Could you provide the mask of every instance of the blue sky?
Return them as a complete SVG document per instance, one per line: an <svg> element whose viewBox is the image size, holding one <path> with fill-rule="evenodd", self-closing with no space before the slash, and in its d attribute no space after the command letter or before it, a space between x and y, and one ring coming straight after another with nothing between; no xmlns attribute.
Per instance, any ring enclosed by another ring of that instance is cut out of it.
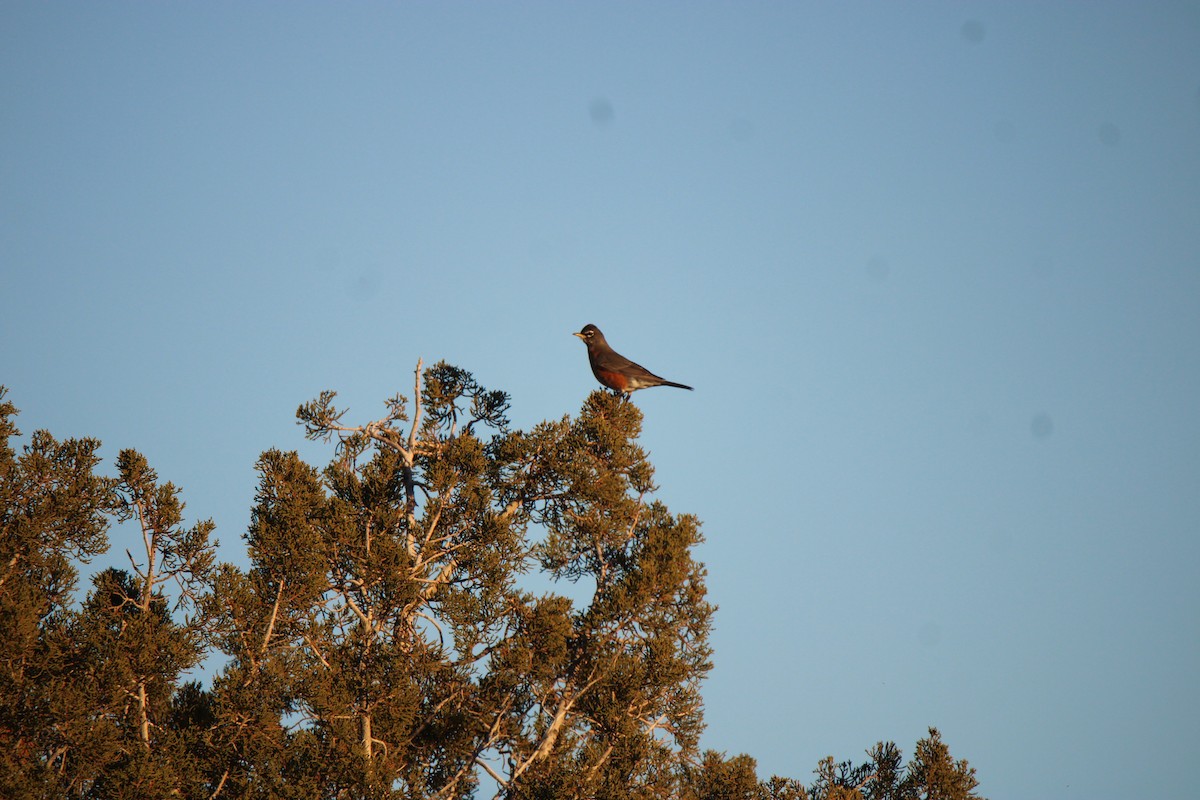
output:
<svg viewBox="0 0 1200 800"><path fill-rule="evenodd" d="M293 424L297 405L333 388L359 421L383 414L383 399L410 388L416 359L451 361L511 395L517 425L575 412L594 384L574 330L595 322L618 350L696 393L659 389L636 394L664 502L704 520L710 597L718 604L704 746L757 757L761 772L807 778L820 757L855 758L880 738L906 750L933 724L977 770L988 797L1186 797L1200 726L1200 110L1200 7L1189 3L217 4L8 3L0 7L0 373L26 429L103 439L107 457L134 446L183 491L191 516L215 519L227 559L240 560L260 451L296 447L317 463L327 456Z"/></svg>

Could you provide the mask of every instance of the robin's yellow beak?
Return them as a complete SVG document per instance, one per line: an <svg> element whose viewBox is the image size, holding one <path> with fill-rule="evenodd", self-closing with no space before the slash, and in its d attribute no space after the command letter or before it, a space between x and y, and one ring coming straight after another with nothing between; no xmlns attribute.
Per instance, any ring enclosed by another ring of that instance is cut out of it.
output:
<svg viewBox="0 0 1200 800"><path fill-rule="evenodd" d="M582 339L584 338L583 334L578 332L573 332L571 335L578 337Z"/></svg>

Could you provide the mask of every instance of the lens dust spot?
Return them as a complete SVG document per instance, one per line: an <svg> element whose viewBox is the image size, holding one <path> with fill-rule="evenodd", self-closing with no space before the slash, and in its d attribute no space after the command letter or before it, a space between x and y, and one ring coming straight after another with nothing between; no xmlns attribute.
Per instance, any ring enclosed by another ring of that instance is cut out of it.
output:
<svg viewBox="0 0 1200 800"><path fill-rule="evenodd" d="M1052 418L1047 413L1038 413L1031 419L1030 430L1033 437L1039 440L1046 440L1054 433L1054 426Z"/></svg>
<svg viewBox="0 0 1200 800"><path fill-rule="evenodd" d="M614 108L611 102L607 98L599 97L592 100L589 106L589 114L592 121L595 126L601 128L607 127L613 123L615 116Z"/></svg>
<svg viewBox="0 0 1200 800"><path fill-rule="evenodd" d="M996 122L993 128L993 134L998 142L1005 143L1010 143L1014 141L1016 137L1016 130L1014 125L1010 120L1003 119Z"/></svg>
<svg viewBox="0 0 1200 800"><path fill-rule="evenodd" d="M973 44L977 44L983 41L986 33L985 28L982 22L978 20L967 20L962 26L960 32L964 39Z"/></svg>
<svg viewBox="0 0 1200 800"><path fill-rule="evenodd" d="M887 260L881 256L876 255L870 258L867 262L865 269L866 274L869 279L875 282L880 283L886 282L890 273L890 266Z"/></svg>
<svg viewBox="0 0 1200 800"><path fill-rule="evenodd" d="M940 643L942 636L942 629L940 625L935 622L930 621L923 625L918 632L918 641L923 645L927 647L933 647Z"/></svg>
<svg viewBox="0 0 1200 800"><path fill-rule="evenodd" d="M380 286L380 279L377 273L370 271L364 271L359 273L351 280L350 291L351 296L356 300L361 301L366 301L372 298L378 293Z"/></svg>
<svg viewBox="0 0 1200 800"><path fill-rule="evenodd" d="M1099 127L1098 132L1098 136L1100 140L1105 146L1112 147L1116 147L1120 145L1121 141L1121 131L1116 125L1110 122L1106 122Z"/></svg>
<svg viewBox="0 0 1200 800"><path fill-rule="evenodd" d="M748 141L754 137L754 128L752 123L748 120L739 117L732 120L729 126L729 133L732 139L736 142L743 143Z"/></svg>

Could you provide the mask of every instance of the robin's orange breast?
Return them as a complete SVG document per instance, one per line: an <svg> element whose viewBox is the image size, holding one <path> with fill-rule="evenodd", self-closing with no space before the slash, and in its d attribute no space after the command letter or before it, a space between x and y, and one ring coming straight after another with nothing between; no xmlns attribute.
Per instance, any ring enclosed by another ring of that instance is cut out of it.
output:
<svg viewBox="0 0 1200 800"><path fill-rule="evenodd" d="M625 392L628 390L629 382L628 378L621 373L598 369L593 370L597 378L603 385L620 392Z"/></svg>

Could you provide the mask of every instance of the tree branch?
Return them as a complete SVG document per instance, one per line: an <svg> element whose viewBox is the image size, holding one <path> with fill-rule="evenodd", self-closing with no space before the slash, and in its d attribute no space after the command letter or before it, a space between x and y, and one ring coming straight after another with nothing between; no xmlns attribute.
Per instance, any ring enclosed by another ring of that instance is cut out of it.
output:
<svg viewBox="0 0 1200 800"><path fill-rule="evenodd" d="M510 783L504 779L485 762L481 757L476 756L474 762L483 768L486 773L498 784L501 789L507 789Z"/></svg>
<svg viewBox="0 0 1200 800"><path fill-rule="evenodd" d="M588 770L588 780L590 781L595 779L596 774L609 757L614 749L614 745L610 744L605 751L593 766Z"/></svg>
<svg viewBox="0 0 1200 800"><path fill-rule="evenodd" d="M329 663L322 654L316 645L306 632L302 636L312 651L326 668L327 669L332 669Z"/></svg>
<svg viewBox="0 0 1200 800"><path fill-rule="evenodd" d="M210 795L208 800L215 800L221 791L229 775L229 770L227 767L224 772L214 791Z"/></svg>
<svg viewBox="0 0 1200 800"><path fill-rule="evenodd" d="M277 594L265 634L260 649L260 654L265 654L274 628L286 580L281 577Z"/></svg>
<svg viewBox="0 0 1200 800"><path fill-rule="evenodd" d="M481 758L482 752L492 746L498 736L498 731L503 720L512 703L512 698L510 694L503 702L488 730L486 739L475 748L470 761L463 764L454 775L431 797L436 798L452 795L462 777L470 771L474 764L481 766L496 782L502 788L506 788L509 784L485 762ZM450 701L456 697L457 693L449 696L440 702L427 717L430 719ZM410 741L430 725L428 720L410 737Z"/></svg>
<svg viewBox="0 0 1200 800"><path fill-rule="evenodd" d="M361 609L351 596L346 592L342 592L343 597L346 601L347 605L355 614L366 628L374 633L375 627L371 620Z"/></svg>
<svg viewBox="0 0 1200 800"><path fill-rule="evenodd" d="M451 558L448 562L439 572L437 576L431 579L423 578L414 578L419 582L427 584L425 588L421 590L420 595L421 600L428 602L447 581L457 566L457 559Z"/></svg>
<svg viewBox="0 0 1200 800"><path fill-rule="evenodd" d="M420 388L423 359L418 359L415 372L413 404L414 409L407 450L400 449L404 464L402 475L406 499L406 517L408 524L406 535L406 546L410 556L416 561L415 541L413 537L416 521L415 515L416 503L416 496L414 476L414 458L422 411Z"/></svg>
<svg viewBox="0 0 1200 800"><path fill-rule="evenodd" d="M137 698L139 707L139 737L146 750L150 751L150 722L148 714L148 698L144 681L139 681L137 694Z"/></svg>
<svg viewBox="0 0 1200 800"><path fill-rule="evenodd" d="M565 694L561 697L553 719L543 735L542 740L535 752L515 769L510 780L515 780L534 763L547 757L555 744L569 712L576 702L593 686L601 679L597 676L592 679L569 698Z"/></svg>
<svg viewBox="0 0 1200 800"><path fill-rule="evenodd" d="M17 564L21 557L20 553L16 553L9 561L5 568L5 573L3 577L0 577L0 588L1 588L10 575L13 567Z"/></svg>

